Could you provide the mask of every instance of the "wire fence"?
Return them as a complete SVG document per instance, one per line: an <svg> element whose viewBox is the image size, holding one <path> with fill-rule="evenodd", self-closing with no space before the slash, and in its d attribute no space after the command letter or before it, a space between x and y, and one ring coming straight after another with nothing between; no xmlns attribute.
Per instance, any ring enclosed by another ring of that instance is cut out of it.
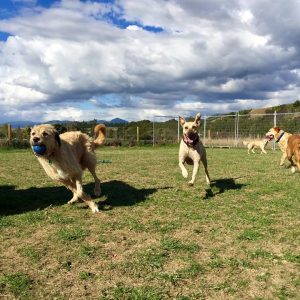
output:
<svg viewBox="0 0 300 300"><path fill-rule="evenodd" d="M285 113L245 114L239 114L238 112L226 115L203 116L199 133L205 147L243 147L243 140L263 140L270 128L278 126L285 131L292 133L296 133L300 132L300 112L292 113ZM107 136L106 145L113 146L157 145L168 144L176 144L181 140L182 134L182 129L180 125L178 116L153 116L152 121L146 120L121 124L107 124ZM20 128L12 130L10 126L4 125L0 128L0 147L14 145L19 148L29 146L28 141L30 132ZM93 134L93 126L87 126L82 129L78 127L76 130L80 130L92 136ZM267 146L275 148L275 143ZM71 127L69 130L75 130Z"/></svg>
<svg viewBox="0 0 300 300"><path fill-rule="evenodd" d="M229 115L211 116L205 116L203 119L203 124L202 139L205 146L212 147L243 147L242 141L246 140L260 140L264 139L266 134L270 128L278 126L285 131L292 133L300 132L300 113L281 113L273 112L275 113L263 114L241 114L237 113Z"/></svg>

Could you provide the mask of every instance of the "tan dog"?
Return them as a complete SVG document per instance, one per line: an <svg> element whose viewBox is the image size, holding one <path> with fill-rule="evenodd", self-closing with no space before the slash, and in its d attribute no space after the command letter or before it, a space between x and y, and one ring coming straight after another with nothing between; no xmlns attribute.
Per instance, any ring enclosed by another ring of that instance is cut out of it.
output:
<svg viewBox="0 0 300 300"><path fill-rule="evenodd" d="M248 154L250 154L250 150L253 152L251 153L255 153L254 149L259 148L257 149L261 149L261 154L267 154L266 150L265 152L265 147L269 141L266 139L262 140L259 140L243 141L243 145L248 147Z"/></svg>
<svg viewBox="0 0 300 300"><path fill-rule="evenodd" d="M199 112L195 118L194 122L187 122L184 118L180 117L180 123L183 129L183 137L180 144L179 155L179 166L181 169L183 177L186 178L188 177L188 172L184 165L185 161L188 164L194 164L193 169L192 178L190 182L189 180L189 185L193 185L198 171L200 160L203 163L205 171L207 184L210 185L210 179L207 167L206 151L199 137L197 130L201 122L201 117Z"/></svg>
<svg viewBox="0 0 300 300"><path fill-rule="evenodd" d="M295 165L297 166L298 172L300 172L300 157L299 153L300 143L300 135L293 135L289 137L288 142L286 153L287 153L287 157L288 159L291 163L292 168L291 169L292 173L295 173L296 170ZM293 158L293 156L295 161L294 163Z"/></svg>
<svg viewBox="0 0 300 300"><path fill-rule="evenodd" d="M283 165L285 160L287 157L287 153L286 153L288 142L289 137L293 135L292 134L285 132L281 129L278 127L273 127L275 128L271 128L266 134L266 138L270 141L274 139L275 141L278 145L280 149L283 153L280 162L280 166L282 166Z"/></svg>
<svg viewBox="0 0 300 300"><path fill-rule="evenodd" d="M98 207L96 203L92 201L91 197L83 191L82 184L82 178L83 170L87 168L91 173L95 181L95 187L94 191L95 195L99 196L101 192L100 181L95 172L96 166L96 156L94 152L95 148L104 142L106 135L106 127L101 124L97 125L94 130L95 134L94 140L87 135L79 131L73 131L64 133L59 135L54 126L47 124L34 126L31 130L30 142L33 148L38 145L45 148L45 153L39 154L35 154L48 176L54 180L65 185L73 194L73 198L67 203L71 204L81 199L90 207L93 212L99 212Z"/></svg>

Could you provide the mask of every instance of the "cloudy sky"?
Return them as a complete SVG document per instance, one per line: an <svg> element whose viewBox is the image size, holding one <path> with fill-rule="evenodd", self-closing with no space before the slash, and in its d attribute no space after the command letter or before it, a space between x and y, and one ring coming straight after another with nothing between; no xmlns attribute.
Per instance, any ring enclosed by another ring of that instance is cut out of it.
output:
<svg viewBox="0 0 300 300"><path fill-rule="evenodd" d="M277 1L267 0L113 0L92 1L66 0L0 0L0 122L19 120L47 121L52 119L71 120L110 119L117 117L133 120L145 118L150 119L155 115L191 115L198 111L205 115L292 102L300 98L300 0Z"/></svg>

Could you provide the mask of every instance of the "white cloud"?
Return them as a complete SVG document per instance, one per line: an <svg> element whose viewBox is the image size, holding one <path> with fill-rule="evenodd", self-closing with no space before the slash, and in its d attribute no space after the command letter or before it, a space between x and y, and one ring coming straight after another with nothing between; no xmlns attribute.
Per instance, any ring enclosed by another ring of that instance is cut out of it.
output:
<svg viewBox="0 0 300 300"><path fill-rule="evenodd" d="M207 112L219 112L283 101L293 101L299 98L299 30L300 4L296 1L275 5L270 0L258 1L235 0L229 1L188 0L184 1L142 0L120 0L113 4L66 0L56 3L50 8L34 7L13 18L0 20L0 30L13 34L4 42L0 43L0 107L3 113L0 120L21 115L10 113L22 108L22 118L37 118L46 120L52 117L59 118L81 119L110 117L143 118L156 114L177 114L182 110L189 112L201 109ZM107 94L116 94L121 100L116 104L100 106L98 99ZM107 14L123 19L125 29L118 28ZM148 32L144 26L155 26L163 29L161 33ZM293 9L289 14L285 5ZM276 21L271 15L278 15Z"/></svg>
<svg viewBox="0 0 300 300"><path fill-rule="evenodd" d="M253 21L254 17L252 13L249 9L244 10L238 11L238 16L240 20L242 23L251 24Z"/></svg>
<svg viewBox="0 0 300 300"><path fill-rule="evenodd" d="M136 25L130 25L125 28L129 30L136 31L141 30L141 27L140 27Z"/></svg>

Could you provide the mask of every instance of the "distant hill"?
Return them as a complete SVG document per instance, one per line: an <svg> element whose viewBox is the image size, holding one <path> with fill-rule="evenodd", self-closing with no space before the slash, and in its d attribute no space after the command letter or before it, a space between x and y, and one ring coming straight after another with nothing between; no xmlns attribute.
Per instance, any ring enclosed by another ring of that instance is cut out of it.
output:
<svg viewBox="0 0 300 300"><path fill-rule="evenodd" d="M298 100L293 103L289 104L285 104L271 107L255 109L249 110L249 114L259 114L270 113L274 113L275 111L278 113L289 113L300 112L300 101Z"/></svg>
<svg viewBox="0 0 300 300"><path fill-rule="evenodd" d="M113 119L108 123L115 124L126 124L129 122L123 119L117 118L115 118Z"/></svg>
<svg viewBox="0 0 300 300"><path fill-rule="evenodd" d="M53 124L63 124L74 123L74 121L62 120L52 120L44 122L25 121L16 121L1 123L0 126L7 123L11 124L12 128L16 128L20 127L21 128L26 128L24 127L29 126L31 127L42 123ZM127 124L128 122L129 121L119 118L115 118L109 121L107 120L97 120L96 119L97 123L111 124Z"/></svg>
<svg viewBox="0 0 300 300"><path fill-rule="evenodd" d="M255 114L275 113L275 111L278 113L284 113L289 112L291 113L300 112L300 100L298 100L293 103L280 105L272 107L252 109L243 110L239 111L239 115L249 115L255 118ZM144 121L127 122L129 121L119 118L115 118L111 120L93 120L80 122L76 121L60 120L52 120L43 123L58 124L64 125L71 124L76 124L80 126L80 123L85 123L88 125L85 127L90 127L91 124L99 123L103 123L113 127L118 127L122 125L135 126L139 124ZM38 124L41 124L41 122L25 121L14 121L10 122L1 123L0 126L7 123L11 124L13 128L19 128L17 127L23 128L27 126L31 127ZM230 112L225 115L231 114L235 116L236 112ZM217 114L215 116L221 116L224 114ZM216 122L216 119L211 121Z"/></svg>
<svg viewBox="0 0 300 300"><path fill-rule="evenodd" d="M17 127L23 128L27 126L30 126L31 127L40 123L36 122L28 121L12 121L14 122L10 122L2 123L1 125L9 123L10 125L11 123L12 128L19 128Z"/></svg>

